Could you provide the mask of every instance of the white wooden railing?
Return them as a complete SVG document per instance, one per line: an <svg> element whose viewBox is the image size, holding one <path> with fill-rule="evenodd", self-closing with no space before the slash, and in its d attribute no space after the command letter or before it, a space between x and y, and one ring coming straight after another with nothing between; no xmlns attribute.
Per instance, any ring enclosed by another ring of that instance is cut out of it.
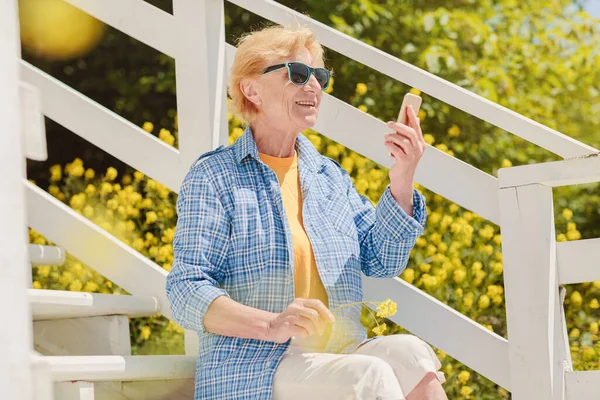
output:
<svg viewBox="0 0 600 400"><path fill-rule="evenodd" d="M550 186L598 181L598 156L501 170L500 180L429 145L416 171L416 182L502 227L509 342L399 278L385 280L364 278L365 298L390 298L401 304L411 304L410 310L400 310L393 320L506 389L512 391L513 399L565 399L563 387L569 399L590 399L600 380L597 372L570 372L562 304L559 297L559 284L600 279L596 270L600 239L555 244ZM228 141L225 81L236 49L225 43L223 0L173 0L173 16L141 0L65 0L128 35L176 59L179 150L169 146L118 115L24 61L20 65L21 79L40 89L42 113L119 159L177 192L182 179L196 156ZM270 0L228 0L235 4L276 23L305 25L314 30L323 45L466 112L542 147L564 158L590 155L597 150L307 17ZM24 180L29 225L132 294L153 296L157 301L157 309L169 319L170 313L164 292L166 271L32 184ZM385 147L363 133L387 132L385 123L328 94L324 94L321 116L314 129L388 168L392 162ZM194 354L193 335L186 335L186 353ZM521 249L523 243L529 244L526 252ZM1 99L14 100L3 93ZM12 109L3 105L1 113ZM454 176L464 177L458 183ZM0 368L6 366L0 358Z"/></svg>

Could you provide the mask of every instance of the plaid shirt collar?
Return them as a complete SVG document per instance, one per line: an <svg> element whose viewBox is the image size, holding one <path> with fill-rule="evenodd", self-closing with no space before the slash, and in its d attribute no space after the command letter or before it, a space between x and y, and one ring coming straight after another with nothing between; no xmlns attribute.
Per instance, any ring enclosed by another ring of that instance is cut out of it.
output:
<svg viewBox="0 0 600 400"><path fill-rule="evenodd" d="M295 148L298 153L299 164L301 163L312 172L319 171L323 164L323 159L321 155L312 144L309 139L302 134L298 134L295 145ZM243 136L232 145L236 160L239 165L249 156L258 161L260 160L258 149L249 125L245 130Z"/></svg>

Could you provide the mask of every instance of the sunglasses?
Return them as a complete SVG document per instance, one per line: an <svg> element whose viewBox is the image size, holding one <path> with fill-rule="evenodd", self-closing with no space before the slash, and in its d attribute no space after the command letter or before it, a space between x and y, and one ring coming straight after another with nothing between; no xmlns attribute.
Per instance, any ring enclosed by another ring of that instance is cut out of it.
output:
<svg viewBox="0 0 600 400"><path fill-rule="evenodd" d="M285 62L287 63L274 65L267 68L263 73L264 74L283 68L287 68L289 81L294 84L299 86L304 85L309 81L311 73L314 75L322 89L323 90L328 89L330 80L331 72L324 68L313 68L301 62Z"/></svg>

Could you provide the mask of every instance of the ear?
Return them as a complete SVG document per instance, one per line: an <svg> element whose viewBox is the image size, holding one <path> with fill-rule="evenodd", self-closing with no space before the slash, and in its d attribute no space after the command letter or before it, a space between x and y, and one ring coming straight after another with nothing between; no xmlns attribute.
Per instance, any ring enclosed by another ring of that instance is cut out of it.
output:
<svg viewBox="0 0 600 400"><path fill-rule="evenodd" d="M240 89L241 91L247 99L256 105L262 105L262 100L258 91L257 90L258 83L254 80L249 78L243 78L240 82Z"/></svg>

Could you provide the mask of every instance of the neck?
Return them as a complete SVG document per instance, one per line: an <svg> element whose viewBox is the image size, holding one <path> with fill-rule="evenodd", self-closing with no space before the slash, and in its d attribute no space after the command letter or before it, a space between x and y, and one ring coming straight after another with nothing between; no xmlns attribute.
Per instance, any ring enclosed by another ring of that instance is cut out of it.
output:
<svg viewBox="0 0 600 400"><path fill-rule="evenodd" d="M257 118L251 125L253 136L259 152L270 156L283 158L294 156L294 146L299 133L294 130L289 130L289 127L285 128L279 127L261 119Z"/></svg>

